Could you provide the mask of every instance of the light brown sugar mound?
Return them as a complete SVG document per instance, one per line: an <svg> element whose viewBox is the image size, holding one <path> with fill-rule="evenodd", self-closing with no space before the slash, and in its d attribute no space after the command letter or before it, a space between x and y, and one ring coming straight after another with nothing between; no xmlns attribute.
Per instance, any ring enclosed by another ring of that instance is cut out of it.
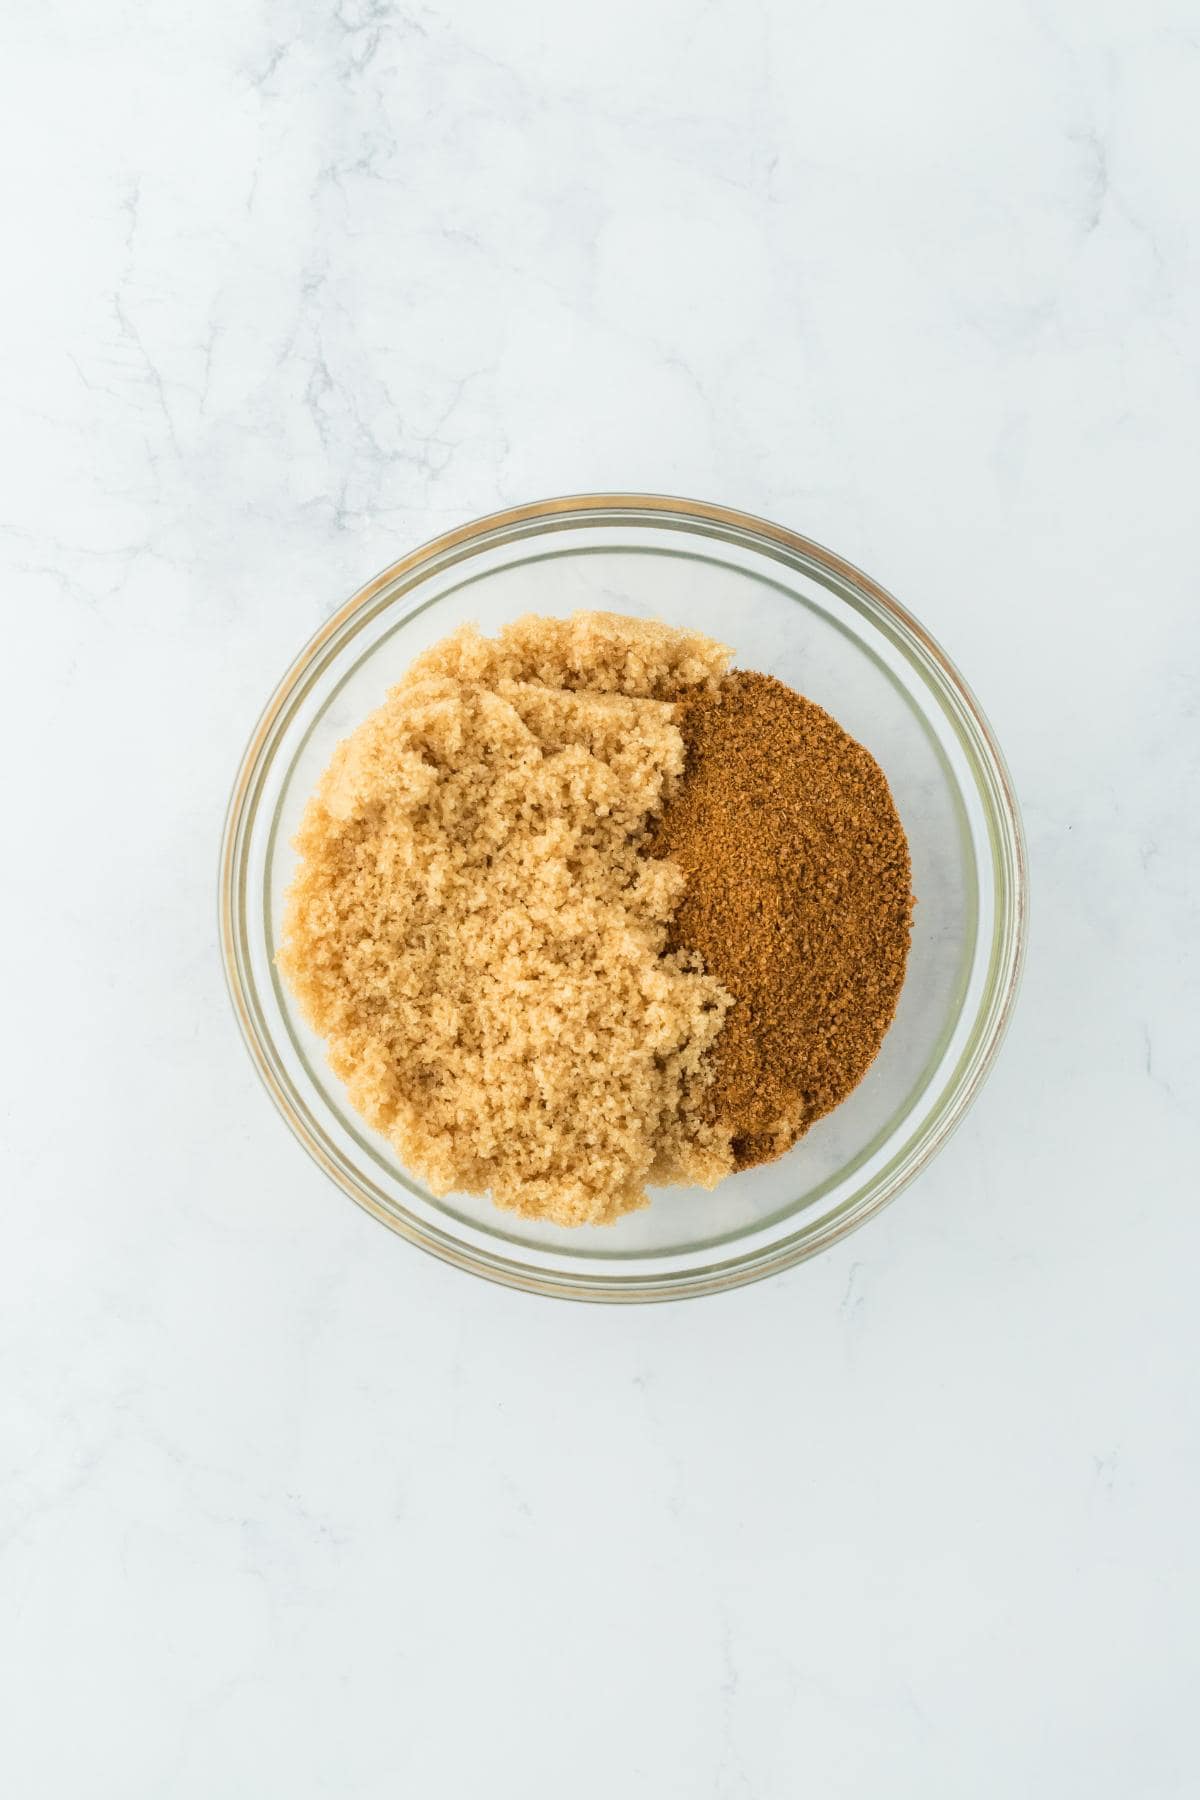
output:
<svg viewBox="0 0 1200 1800"><path fill-rule="evenodd" d="M379 710L339 747L305 813L296 841L300 865L287 899L279 965L356 1108L434 1192L489 1192L500 1206L565 1225L608 1222L645 1203L648 1182L712 1185L734 1166L730 1135L703 1106L713 1045L731 998L694 955L666 944L685 878L675 862L645 856L650 824L681 779L685 754L673 700L717 686L729 653L700 635L594 612L565 621L528 616L489 639L466 627L419 657Z"/></svg>

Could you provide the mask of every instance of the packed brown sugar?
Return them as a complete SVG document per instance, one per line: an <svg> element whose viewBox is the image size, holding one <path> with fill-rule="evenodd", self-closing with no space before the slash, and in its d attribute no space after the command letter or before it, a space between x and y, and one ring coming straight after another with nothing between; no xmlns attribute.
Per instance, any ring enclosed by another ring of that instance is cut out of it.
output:
<svg viewBox="0 0 1200 1800"><path fill-rule="evenodd" d="M729 651L698 634L601 613L563 620L525 617L490 639L467 627L420 656L380 708L340 746L308 806L295 844L301 861L287 900L279 965L355 1106L431 1190L489 1193L498 1205L565 1225L607 1223L645 1203L649 1184L713 1185L732 1170L780 1153L860 1080L890 1022L904 970L911 905L907 848L884 778L870 757L824 713L766 676L727 673Z"/></svg>
<svg viewBox="0 0 1200 1800"><path fill-rule="evenodd" d="M676 715L686 744L686 770L652 837L651 851L681 866L687 881L669 932L672 945L695 952L735 1001L712 1051L713 1079L705 1094L705 1117L731 1136L735 1165L741 1169L780 1155L857 1085L876 1055L894 1015L905 971L913 903L908 845L886 780L873 758L824 711L770 676L738 670L713 689L684 698Z"/></svg>
<svg viewBox="0 0 1200 1800"><path fill-rule="evenodd" d="M307 808L296 841L301 863L287 900L279 965L355 1106L434 1192L489 1192L500 1206L563 1224L606 1223L645 1202L649 1183L712 1184L731 1169L729 1138L702 1115L708 1053L731 999L693 957L668 947L667 930L684 882L679 867L643 854L650 822L683 769L683 742L668 695L716 685L729 659L724 648L698 635L596 613L569 620L524 618L491 639L465 628L421 656L379 709L340 747Z"/></svg>

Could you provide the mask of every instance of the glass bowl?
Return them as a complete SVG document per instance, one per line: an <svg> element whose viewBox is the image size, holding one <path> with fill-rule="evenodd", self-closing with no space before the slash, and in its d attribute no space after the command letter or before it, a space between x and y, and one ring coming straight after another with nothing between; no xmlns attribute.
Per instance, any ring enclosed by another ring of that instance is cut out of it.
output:
<svg viewBox="0 0 1200 1800"><path fill-rule="evenodd" d="M921 625L868 577L795 532L722 507L660 496L604 495L560 499L513 509L451 532L396 562L336 611L286 673L257 724L238 773L225 826L220 881L220 924L225 966L237 1018L259 1073L294 1133L340 1187L387 1226L449 1262L495 1280L548 1295L610 1301L665 1299L725 1289L784 1268L832 1244L882 1209L931 1158L963 1116L993 1061L1013 1007L1025 943L1026 877L1020 814L1000 751L965 682ZM354 1112L274 968L283 896L295 863L289 840L336 743L379 703L415 654L467 619L489 632L522 613L566 614L587 607L653 617L702 631L733 646L737 665L772 673L824 707L873 753L889 780L909 839L917 904L908 972L894 1024L862 1085L778 1162L729 1177L713 1192L669 1188L613 1226L570 1230L517 1218L476 1197L433 1198Z"/></svg>

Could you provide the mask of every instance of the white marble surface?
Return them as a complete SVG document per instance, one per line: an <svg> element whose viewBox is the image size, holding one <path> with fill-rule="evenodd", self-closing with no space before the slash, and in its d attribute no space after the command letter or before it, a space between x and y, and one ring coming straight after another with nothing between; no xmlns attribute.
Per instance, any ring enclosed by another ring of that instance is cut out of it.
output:
<svg viewBox="0 0 1200 1800"><path fill-rule="evenodd" d="M614 1L597 10L536 1L8 0L0 72L6 271L0 296L4 1033L0 1056L0 1789L15 1800L383 1800L384 1796L902 1800L1172 1800L1197 1793L1197 1265L1200 1260L1198 407L1200 403L1200 16L1194 0ZM364 577L449 523L547 493L621 487L685 492L777 516L857 560L915 608L972 678L1007 750L1026 810L1035 894L1031 956L1015 1031L972 1119L916 1188L844 1247L778 1280L714 1301L629 1310L573 1308L491 1288L426 1259L359 1213L306 1161L253 1079L224 998L213 925L217 838L228 784L257 707L309 630Z"/></svg>

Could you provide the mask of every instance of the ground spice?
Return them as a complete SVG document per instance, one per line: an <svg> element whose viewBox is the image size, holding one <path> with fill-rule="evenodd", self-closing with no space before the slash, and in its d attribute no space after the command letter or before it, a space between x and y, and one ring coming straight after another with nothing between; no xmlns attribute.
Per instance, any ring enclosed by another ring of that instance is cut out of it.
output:
<svg viewBox="0 0 1200 1800"><path fill-rule="evenodd" d="M856 1086L873 1060L894 1015L906 965L913 903L907 842L885 777L873 758L825 712L771 676L736 670L714 689L683 697L675 716L686 745L686 772L659 820L650 845L653 854L674 859L686 872L687 884L671 928L670 947L700 952L707 970L735 999L711 1053L714 1077L706 1097L709 1120L731 1132L735 1165L743 1169L779 1156Z"/></svg>

